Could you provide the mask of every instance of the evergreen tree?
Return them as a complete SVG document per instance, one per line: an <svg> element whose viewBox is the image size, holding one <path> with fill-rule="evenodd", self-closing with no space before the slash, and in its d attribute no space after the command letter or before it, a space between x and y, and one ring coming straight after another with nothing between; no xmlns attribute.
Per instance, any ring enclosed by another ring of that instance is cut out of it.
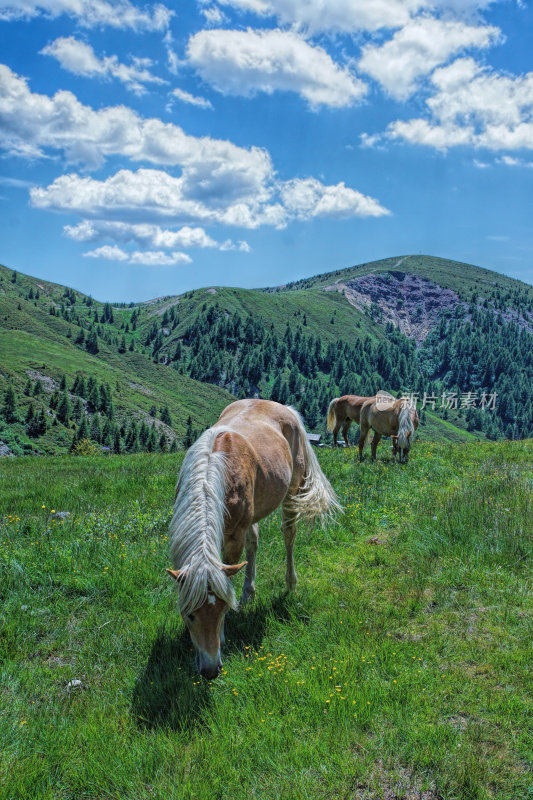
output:
<svg viewBox="0 0 533 800"><path fill-rule="evenodd" d="M98 413L95 413L92 418L91 422L90 431L90 438L95 441L100 443L102 438L102 433L99 415Z"/></svg>
<svg viewBox="0 0 533 800"><path fill-rule="evenodd" d="M2 410L2 415L6 423L13 423L18 421L17 408L17 400L15 391L12 386L8 386L4 395L4 400Z"/></svg>
<svg viewBox="0 0 533 800"><path fill-rule="evenodd" d="M193 443L193 438L192 419L190 415L187 420L186 426L186 430L184 442L184 446L187 450Z"/></svg>
<svg viewBox="0 0 533 800"><path fill-rule="evenodd" d="M67 392L64 392L59 401L56 414L58 419L62 424L67 425L71 416L72 412L70 400Z"/></svg>
<svg viewBox="0 0 533 800"><path fill-rule="evenodd" d="M98 354L99 350L96 332L93 330L89 331L85 345L87 352L94 354Z"/></svg>
<svg viewBox="0 0 533 800"><path fill-rule="evenodd" d="M169 410L167 406L165 406L165 407L161 409L161 414L160 418L162 422L169 426L172 426L172 422L171 417Z"/></svg>

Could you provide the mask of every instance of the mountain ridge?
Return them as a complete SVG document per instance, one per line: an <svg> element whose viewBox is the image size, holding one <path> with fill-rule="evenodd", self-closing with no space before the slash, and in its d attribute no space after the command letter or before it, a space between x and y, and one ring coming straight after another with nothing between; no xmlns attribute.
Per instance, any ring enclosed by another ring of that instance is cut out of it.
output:
<svg viewBox="0 0 533 800"><path fill-rule="evenodd" d="M278 288L258 290L211 286L137 303L105 303L67 287L0 267L0 342L4 356L0 376L0 398L11 384L19 393L33 370L70 390L79 374L92 374L100 384L109 386L116 412L117 443L135 440L132 421L143 427L150 413L153 427L166 436L166 446L181 446L191 434L213 423L221 409L236 396L262 396L297 403L312 430L323 430L324 407L332 396L344 393L369 393L384 387L394 390L464 390L470 373L480 391L499 381L513 398L497 426L487 427L487 417L465 416L452 407L445 421L429 412L426 424L436 438L517 435L529 430L530 414L527 397L517 389L531 369L527 354L529 339L521 341L519 326L533 321L533 286L480 268L434 257L400 256L333 271ZM42 444L44 453L64 448L83 422L70 420L60 436L53 436L58 425L56 411L37 404L51 426L38 442L29 441L20 418L17 424L22 449ZM405 298L429 286L428 304L421 307L421 333L405 310ZM459 352L460 368L450 370L446 339L460 352L465 335L484 363L479 375L471 354ZM490 340L493 350L500 352L498 374L489 368L490 359L482 343ZM513 348L520 350L518 373L501 366ZM160 417L165 407L173 422L166 428ZM91 424L101 411L88 409L86 423ZM434 301L454 295L454 303L434 306ZM21 413L29 413L27 395L20 399ZM517 424L511 411L526 406ZM390 294L388 306L384 302L385 288ZM402 317L413 330L404 327L402 334Z"/></svg>

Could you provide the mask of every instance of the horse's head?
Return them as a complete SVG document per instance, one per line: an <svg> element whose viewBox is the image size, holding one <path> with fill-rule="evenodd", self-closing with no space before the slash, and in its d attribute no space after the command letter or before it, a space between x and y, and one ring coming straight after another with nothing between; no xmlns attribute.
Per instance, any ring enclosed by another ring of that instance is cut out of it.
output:
<svg viewBox="0 0 533 800"><path fill-rule="evenodd" d="M207 599L202 604L193 610L182 612L182 617L189 632L196 651L196 666L203 678L212 679L217 677L222 667L221 648L224 643L223 627L224 617L229 607L228 602L215 594L208 585ZM235 565L222 565L222 572L229 578L233 577L247 562ZM166 570L174 579L179 587L186 579L186 570Z"/></svg>
<svg viewBox="0 0 533 800"><path fill-rule="evenodd" d="M408 431L405 436L397 438L396 445L396 451L398 451L400 455L399 459L400 463L408 463L408 456L411 446L411 431Z"/></svg>

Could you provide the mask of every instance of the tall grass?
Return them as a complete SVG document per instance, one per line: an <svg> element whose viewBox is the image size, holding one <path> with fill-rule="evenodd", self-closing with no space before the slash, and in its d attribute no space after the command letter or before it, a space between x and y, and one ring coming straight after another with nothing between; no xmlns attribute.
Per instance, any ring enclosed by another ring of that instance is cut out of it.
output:
<svg viewBox="0 0 533 800"><path fill-rule="evenodd" d="M256 601L244 611L228 615L223 674L209 684L194 674L190 642L177 615L174 591L163 570L168 564L166 535L180 455L3 460L0 465L0 593L3 604L0 633L0 798L52 800L167 798L295 798L458 798L525 798L531 784L530 699L530 579L533 442L443 446L418 442L407 466L392 465L384 451L376 464L356 462L353 451L320 452L320 461L346 507L343 514L324 529L301 527L296 541L297 593L284 596L284 553L278 513L261 525ZM50 509L72 512L64 522L51 520Z"/></svg>

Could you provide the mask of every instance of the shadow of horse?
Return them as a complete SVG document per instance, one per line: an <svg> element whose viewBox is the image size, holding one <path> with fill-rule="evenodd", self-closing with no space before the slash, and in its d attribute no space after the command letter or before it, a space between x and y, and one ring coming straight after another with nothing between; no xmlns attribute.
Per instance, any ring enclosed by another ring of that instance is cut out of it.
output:
<svg viewBox="0 0 533 800"><path fill-rule="evenodd" d="M188 631L184 628L170 630L163 624L154 642L145 668L135 683L132 701L132 714L140 727L148 728L165 727L175 730L191 730L201 723L205 711L210 707L212 700L209 683L197 673L194 663L194 652ZM253 602L243 610L227 613L225 621L225 631L226 641L223 653L225 662L234 653L245 653L247 648L259 649L271 620L284 623L293 618L305 623L309 622L309 616L295 596L283 593L273 598Z"/></svg>

